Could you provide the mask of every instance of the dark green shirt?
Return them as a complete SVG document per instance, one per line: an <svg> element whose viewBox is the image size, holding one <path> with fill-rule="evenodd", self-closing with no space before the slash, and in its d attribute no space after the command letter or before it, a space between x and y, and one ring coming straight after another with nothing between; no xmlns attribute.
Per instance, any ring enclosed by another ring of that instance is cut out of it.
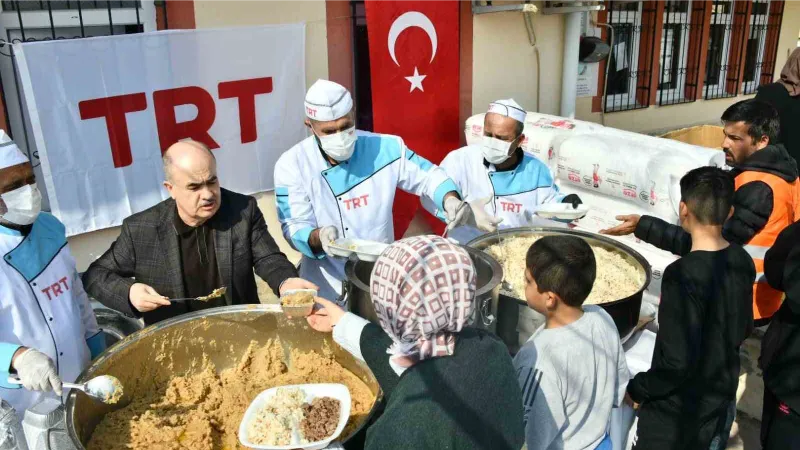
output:
<svg viewBox="0 0 800 450"><path fill-rule="evenodd" d="M379 382L386 398L385 412L367 431L365 450L393 449L520 449L524 442L523 414L521 393L507 349L497 337L482 330L467 327L458 334L454 355L432 358L416 364L398 376L390 366L386 350L392 341L379 326L370 323L363 330L360 341L362 355Z"/></svg>

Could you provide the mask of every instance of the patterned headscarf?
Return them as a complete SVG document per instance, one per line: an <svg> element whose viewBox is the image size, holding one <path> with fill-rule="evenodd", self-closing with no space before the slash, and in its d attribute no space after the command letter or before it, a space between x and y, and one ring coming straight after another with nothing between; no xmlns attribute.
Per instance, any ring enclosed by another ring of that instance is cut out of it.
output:
<svg viewBox="0 0 800 450"><path fill-rule="evenodd" d="M790 96L794 97L800 95L800 48L796 48L789 56L783 68L778 82L784 86L788 91Z"/></svg>
<svg viewBox="0 0 800 450"><path fill-rule="evenodd" d="M473 319L477 272L467 251L438 236L419 236L398 241L387 248L376 262L371 275L371 297L381 326L394 342L388 351L392 355L392 361L403 367L408 367L419 361L438 356L451 355L455 349L455 334Z"/></svg>

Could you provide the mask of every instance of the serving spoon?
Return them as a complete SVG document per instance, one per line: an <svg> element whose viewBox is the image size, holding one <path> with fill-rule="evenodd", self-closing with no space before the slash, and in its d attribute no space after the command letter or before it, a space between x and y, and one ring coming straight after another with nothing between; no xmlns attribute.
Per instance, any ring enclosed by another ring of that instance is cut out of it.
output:
<svg viewBox="0 0 800 450"><path fill-rule="evenodd" d="M122 397L123 393L123 387L120 381L116 377L109 375L103 375L91 379L86 384L77 384L65 382L61 384L64 388L80 390L93 399L108 404L117 404ZM17 376L9 376L8 381L10 384L19 385L23 384Z"/></svg>

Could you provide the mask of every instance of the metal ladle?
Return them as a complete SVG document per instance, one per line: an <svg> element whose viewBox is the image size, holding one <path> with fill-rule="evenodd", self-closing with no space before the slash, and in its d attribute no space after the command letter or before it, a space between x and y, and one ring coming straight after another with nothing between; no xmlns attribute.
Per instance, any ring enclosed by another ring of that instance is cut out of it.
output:
<svg viewBox="0 0 800 450"><path fill-rule="evenodd" d="M86 384L77 384L65 382L61 384L64 388L80 390L94 400L109 404L114 404L118 403L122 396L123 392L123 387L119 380L115 377L108 375L103 375L91 379ZM10 384L21 385L23 384L17 376L9 376L8 381Z"/></svg>

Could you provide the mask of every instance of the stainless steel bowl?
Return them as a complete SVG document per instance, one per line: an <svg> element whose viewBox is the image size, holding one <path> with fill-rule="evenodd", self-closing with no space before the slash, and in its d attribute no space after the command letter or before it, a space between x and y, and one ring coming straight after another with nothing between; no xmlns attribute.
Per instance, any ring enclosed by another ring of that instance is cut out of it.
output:
<svg viewBox="0 0 800 450"><path fill-rule="evenodd" d="M597 234L569 229L544 227L507 228L496 233L486 234L469 242L467 246L481 251L506 239L514 237L565 235L580 237L591 245L601 247L619 254L642 272L643 283L639 290L632 295L599 305L611 315L621 337L624 338L634 329L638 322L643 292L651 281L651 267L643 256L631 248L611 238ZM501 288L492 303L492 310L496 317L496 332L514 354L525 340L520 335L520 316L528 320L537 314L528 307L525 299L518 298L514 292ZM528 335L531 329L524 330Z"/></svg>
<svg viewBox="0 0 800 450"><path fill-rule="evenodd" d="M76 383L83 383L97 375L108 374L115 376L122 382L126 395L135 394L139 387L155 378L163 379L189 371L204 352L220 371L234 366L252 340L263 345L271 338L279 338L286 350L321 351L326 347L330 349L339 363L364 381L378 399L369 414L354 431L340 440L345 442L358 432L372 416L380 398L379 385L368 367L333 342L330 334L318 333L307 326L304 321L288 320L278 305L237 305L195 312L164 321L128 336L100 356L81 374ZM72 390L66 404L66 425L72 441L77 449L84 449L94 429L105 414L121 406L107 405L93 401L84 394ZM157 360L159 353L167 353L170 364ZM180 345L161 347L180 341Z"/></svg>
<svg viewBox="0 0 800 450"><path fill-rule="evenodd" d="M477 270L477 284L475 300L476 319L474 325L478 327L493 330L494 324L491 308L492 299L496 297L503 277L503 269L495 259L486 253L464 246ZM375 263L351 259L346 263L345 270L347 280L343 282L343 295L348 299L348 310L378 325L378 321L370 293L370 283L371 273Z"/></svg>

